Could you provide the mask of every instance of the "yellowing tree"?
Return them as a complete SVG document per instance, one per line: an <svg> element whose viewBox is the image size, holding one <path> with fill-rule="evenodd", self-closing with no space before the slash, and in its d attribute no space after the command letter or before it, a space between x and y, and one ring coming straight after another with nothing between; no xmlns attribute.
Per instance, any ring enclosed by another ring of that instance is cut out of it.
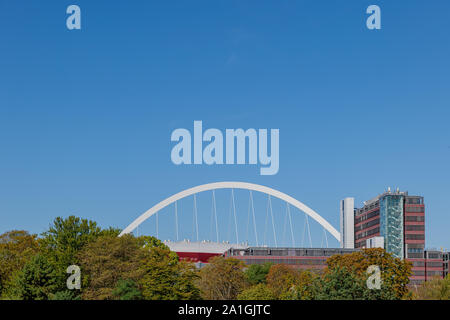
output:
<svg viewBox="0 0 450 320"><path fill-rule="evenodd" d="M179 261L178 256L167 248L160 246L149 248L145 248L148 252L142 260L139 269L142 275L139 281L143 298L147 300L196 300L200 299L200 292L194 283L198 276L195 266L191 263L183 261Z"/></svg>
<svg viewBox="0 0 450 320"><path fill-rule="evenodd" d="M267 285L272 291L275 298L283 300L309 300L313 298L313 293L311 287L311 285L316 276L312 272L297 270L287 265L275 265L271 267L267 276Z"/></svg>
<svg viewBox="0 0 450 320"><path fill-rule="evenodd" d="M230 258L226 258L218 256L210 259L208 264L200 270L200 277L198 284L203 298L209 300L235 300L240 293L248 286L243 271L245 264L240 260Z"/></svg>
<svg viewBox="0 0 450 320"><path fill-rule="evenodd" d="M414 290L413 298L417 300L450 300L450 275L448 275L443 279L439 278L435 278L429 281L423 283Z"/></svg>
<svg viewBox="0 0 450 320"><path fill-rule="evenodd" d="M122 237L110 236L100 237L95 241L88 244L84 247L78 255L83 282L82 287L82 298L89 300L108 300L117 298L113 291L120 280L131 280L136 281L142 277L143 273L139 268L142 260L145 256L145 252L132 235L125 235Z"/></svg>
<svg viewBox="0 0 450 320"><path fill-rule="evenodd" d="M241 293L238 295L238 299L241 300L274 300L275 296L273 295L272 290L268 288L266 284L262 283L253 286L252 287L245 290Z"/></svg>
<svg viewBox="0 0 450 320"><path fill-rule="evenodd" d="M279 265L275 265L271 267L267 276L267 285L272 291L274 295L277 299L283 294L295 286L295 284L299 282L299 272L292 268L286 265L280 264Z"/></svg>
<svg viewBox="0 0 450 320"><path fill-rule="evenodd" d="M333 270L344 267L348 270L354 272L359 278L364 279L368 278L366 273L370 265L375 265L380 268L382 281L382 289L387 290L393 293L397 299L401 299L408 298L409 294L409 290L407 286L409 282L409 278L411 274L411 263L405 260L393 257L391 254L380 248L370 248L348 254L340 255L334 255L327 260L327 268L324 273L330 272Z"/></svg>
<svg viewBox="0 0 450 320"><path fill-rule="evenodd" d="M24 266L38 251L39 247L36 239L37 235L30 235L27 231L19 230L13 230L0 235L0 296L6 290L14 274L20 271Z"/></svg>
<svg viewBox="0 0 450 320"><path fill-rule="evenodd" d="M81 263L81 271L83 277L82 298L92 300L131 299L162 300L187 300L200 298L199 290L195 287L194 282L198 275L194 265L186 262L180 262L177 255L157 239L152 237L142 237L136 238L131 235L125 235L121 237L113 236L102 236L95 241L86 245L78 256Z"/></svg>

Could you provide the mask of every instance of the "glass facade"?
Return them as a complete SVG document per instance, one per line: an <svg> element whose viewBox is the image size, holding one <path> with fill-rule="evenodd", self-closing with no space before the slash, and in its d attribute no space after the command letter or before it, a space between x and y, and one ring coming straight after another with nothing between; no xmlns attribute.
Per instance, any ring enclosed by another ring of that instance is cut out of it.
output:
<svg viewBox="0 0 450 320"><path fill-rule="evenodd" d="M403 201L404 203L403 195L386 195L380 199L380 235L384 237L385 241L385 250L399 258L404 258L403 239Z"/></svg>

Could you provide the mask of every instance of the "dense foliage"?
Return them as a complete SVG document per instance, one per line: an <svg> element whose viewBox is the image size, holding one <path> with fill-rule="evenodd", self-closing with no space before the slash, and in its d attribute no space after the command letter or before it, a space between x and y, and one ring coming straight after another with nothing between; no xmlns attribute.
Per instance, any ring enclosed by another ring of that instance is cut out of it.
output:
<svg viewBox="0 0 450 320"><path fill-rule="evenodd" d="M213 300L235 300L239 294L247 287L247 282L243 270L245 265L242 261L235 259L226 259L222 257L214 257L209 260L210 263L200 270L200 280L197 282L204 299Z"/></svg>
<svg viewBox="0 0 450 320"><path fill-rule="evenodd" d="M13 230L0 235L0 299L48 300L197 300L201 299L220 300L348 300L361 299L368 300L407 299L450 299L450 278L434 279L416 287L409 287L410 263L394 257L382 249L367 249L349 254L332 256L327 261L327 266L322 272L295 269L289 266L268 264L247 266L240 260L218 256L211 259L201 270L188 261L183 261L162 242L154 237L126 235L118 238L120 230L112 228L102 229L93 221L71 216L67 218L56 218L46 231L39 236L20 230ZM71 265L79 265L81 273L81 290L69 290L67 286L68 275L67 268ZM369 289L367 269L372 265L379 266L381 273L381 290Z"/></svg>
<svg viewBox="0 0 450 320"><path fill-rule="evenodd" d="M27 231L14 230L0 235L0 295L5 291L10 289L13 278L38 251L37 235L30 235Z"/></svg>
<svg viewBox="0 0 450 320"><path fill-rule="evenodd" d="M200 299L200 291L194 284L199 274L193 264L179 260L177 255L155 237L136 237L129 235L118 237L120 230L112 228L102 229L93 221L71 216L65 219L58 216L41 236L31 235L25 231L11 231L0 235L0 299L47 300L72 300L83 299L92 300L115 299L127 300L148 299ZM67 285L68 276L67 268L72 265L80 266L81 273L81 290L68 290Z"/></svg>
<svg viewBox="0 0 450 320"><path fill-rule="evenodd" d="M247 280L250 285L264 284L266 283L266 279L272 265L271 263L266 263L262 265L256 264L250 265L244 272Z"/></svg>
<svg viewBox="0 0 450 320"><path fill-rule="evenodd" d="M379 266L381 272L383 293L380 298L389 299L395 298L398 299L408 298L409 292L408 286L411 273L411 264L409 261L396 258L382 249L378 248L373 248L342 255L336 255L327 260L328 269L333 270L337 267L345 267L359 278L366 279L366 272L370 265L374 265ZM394 294L394 297L390 294Z"/></svg>

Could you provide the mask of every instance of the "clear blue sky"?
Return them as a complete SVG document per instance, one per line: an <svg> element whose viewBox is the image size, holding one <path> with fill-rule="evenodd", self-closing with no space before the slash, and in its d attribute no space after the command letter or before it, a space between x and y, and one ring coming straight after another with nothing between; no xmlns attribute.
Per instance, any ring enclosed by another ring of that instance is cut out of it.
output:
<svg viewBox="0 0 450 320"><path fill-rule="evenodd" d="M345 196L354 196L358 205L390 186L425 196L427 247L450 247L450 129L450 46L449 1L302 1L298 0L262 1L233 0L173 1L50 1L0 0L0 233L12 229L24 229L37 233L43 232L54 217L73 214L96 220L103 226L124 227L140 214L164 198L189 187L204 183L226 180L248 181L270 186L293 196L316 210L338 228L338 201ZM194 120L202 120L207 128L280 128L280 170L277 176L260 176L256 166L176 167L170 160L170 133L177 128L192 128ZM365 26L365 10L369 4L378 4L382 11L382 31L369 31ZM71 4L80 5L82 12L82 31L66 30L66 7Z"/></svg>

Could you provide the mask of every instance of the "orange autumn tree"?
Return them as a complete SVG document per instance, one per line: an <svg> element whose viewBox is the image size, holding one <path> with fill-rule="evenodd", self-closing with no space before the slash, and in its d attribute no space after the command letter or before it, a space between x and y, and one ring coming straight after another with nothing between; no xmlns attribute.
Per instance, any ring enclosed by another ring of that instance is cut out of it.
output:
<svg viewBox="0 0 450 320"><path fill-rule="evenodd" d="M410 262L395 257L381 248L370 248L348 254L340 255L334 255L327 260L327 266L325 274L338 267L345 267L349 270L351 270L358 276L364 279L367 279L367 271L370 265L374 265L378 266L381 272L382 284L386 288L394 293L397 299L401 299L408 298L410 294L407 286L409 282L409 278L411 274L411 268L412 266Z"/></svg>

